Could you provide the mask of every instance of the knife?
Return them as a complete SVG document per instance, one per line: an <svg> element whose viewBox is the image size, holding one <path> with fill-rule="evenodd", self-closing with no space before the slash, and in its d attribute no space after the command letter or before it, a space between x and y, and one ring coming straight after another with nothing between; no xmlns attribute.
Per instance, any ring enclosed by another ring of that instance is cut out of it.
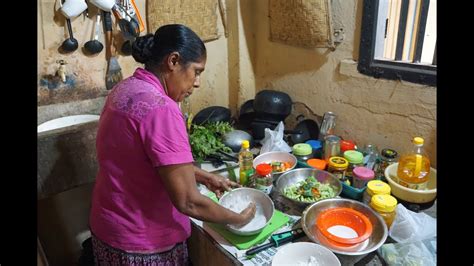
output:
<svg viewBox="0 0 474 266"><path fill-rule="evenodd" d="M302 237L306 235L305 234L301 227L300 228L288 231L272 235L270 239L270 243L269 243L247 250L245 254L248 256L250 256L260 252L271 247L275 246L277 247L281 245L292 241Z"/></svg>

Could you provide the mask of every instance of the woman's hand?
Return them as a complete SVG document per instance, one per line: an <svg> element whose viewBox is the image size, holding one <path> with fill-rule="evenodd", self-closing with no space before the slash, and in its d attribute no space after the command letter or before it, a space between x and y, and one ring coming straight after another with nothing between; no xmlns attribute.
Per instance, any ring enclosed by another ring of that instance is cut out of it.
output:
<svg viewBox="0 0 474 266"><path fill-rule="evenodd" d="M243 210L240 212L241 218L242 219L241 222L234 224L233 225L240 228L247 224L254 218L256 211L256 205L254 202L250 202L248 206Z"/></svg>
<svg viewBox="0 0 474 266"><path fill-rule="evenodd" d="M225 191L229 191L233 188L237 188L242 186L236 183L219 175L208 173L205 179L200 181L210 190L215 193L218 198L222 196Z"/></svg>

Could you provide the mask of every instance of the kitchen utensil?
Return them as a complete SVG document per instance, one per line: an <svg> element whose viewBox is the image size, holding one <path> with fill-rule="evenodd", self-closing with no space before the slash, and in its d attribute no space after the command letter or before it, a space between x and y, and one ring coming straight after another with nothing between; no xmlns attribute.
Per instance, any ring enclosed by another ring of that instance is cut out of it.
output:
<svg viewBox="0 0 474 266"><path fill-rule="evenodd" d="M428 181L426 190L418 190L405 187L399 184L395 181L397 175L398 163L393 163L386 168L384 174L391 188L392 195L400 199L409 203L415 203L419 204L431 202L435 200L437 193L437 170L431 167L430 171L430 175Z"/></svg>
<svg viewBox="0 0 474 266"><path fill-rule="evenodd" d="M253 219L247 224L242 227L238 228L231 225L224 226L231 232L238 235L251 236L260 233L270 222L274 213L275 209L273 202L268 195L261 191L256 189L242 187L244 188L238 188L224 194L220 199L219 204L238 213L247 207L249 203L254 202L256 205L256 213Z"/></svg>
<svg viewBox="0 0 474 266"><path fill-rule="evenodd" d="M325 137L329 135L334 135L334 131L336 124L336 114L332 112L326 112L323 116L318 138L320 139L318 140L324 141Z"/></svg>
<svg viewBox="0 0 474 266"><path fill-rule="evenodd" d="M331 199L326 199L312 204L305 209L302 214L302 218L301 222L303 230L310 240L326 247L335 253L353 256L365 255L378 249L386 241L388 234L387 226L381 216L379 215L368 206L360 202L354 200L338 198L333 198ZM316 221L318 214L325 210L338 207L347 208L351 208L365 215L369 220L373 228L372 233L368 239L356 245L349 247L342 247L331 245L324 236L321 236L318 232L316 225Z"/></svg>
<svg viewBox="0 0 474 266"><path fill-rule="evenodd" d="M280 228L288 222L290 218L282 212L275 210L274 214L269 223L259 234L247 236L237 235L227 230L223 225L215 224L209 224L212 229L218 233L233 245L240 250L244 250L248 249L257 244L261 243L267 239L274 232Z"/></svg>
<svg viewBox="0 0 474 266"><path fill-rule="evenodd" d="M252 248L246 251L245 255L250 256L256 254L264 250L274 246L280 246L287 243L302 237L306 235L305 234L304 231L300 228L292 230L289 231L283 232L277 234L273 234L270 238L270 243L269 243L259 246Z"/></svg>
<svg viewBox="0 0 474 266"><path fill-rule="evenodd" d="M103 11L107 12L111 12L114 7L116 3L116 1L114 0L89 0L90 3L96 6Z"/></svg>
<svg viewBox="0 0 474 266"><path fill-rule="evenodd" d="M194 117L192 121L193 124L202 125L209 122L219 122L217 121L226 122L230 122L231 118L231 113L229 109L225 107L219 106L211 106L206 108L205 108L198 112Z"/></svg>
<svg viewBox="0 0 474 266"><path fill-rule="evenodd" d="M291 113L292 105L292 101L289 95L283 92L276 91L270 90L262 90L256 94L253 105L254 109L256 113L256 118L264 120L277 121L284 121L287 116Z"/></svg>
<svg viewBox="0 0 474 266"><path fill-rule="evenodd" d="M123 79L121 68L119 64L115 55L115 49L113 45L112 24L111 13L103 10L103 15L104 19L103 19L106 38L106 56L108 60L108 65L106 75L106 89L108 90L112 89L114 85Z"/></svg>
<svg viewBox="0 0 474 266"><path fill-rule="evenodd" d="M223 156L229 160L236 162L239 162L239 159L235 156L229 154L223 151L220 151L219 149L218 153Z"/></svg>
<svg viewBox="0 0 474 266"><path fill-rule="evenodd" d="M69 38L63 41L61 48L64 52L71 52L75 51L78 47L78 42L73 36L72 28L70 19L68 18L66 18L66 22L69 35ZM63 3L65 2L63 1L62 1Z"/></svg>
<svg viewBox="0 0 474 266"><path fill-rule="evenodd" d="M253 99L251 99L243 103L239 110L239 114L238 121L236 125L237 128L245 130L250 129L251 124L255 118L255 111L253 108Z"/></svg>
<svg viewBox="0 0 474 266"><path fill-rule="evenodd" d="M302 133L292 133L290 136L291 142L294 144L303 143L311 139L318 139L319 133L319 127L315 120L310 119L306 119L299 122L293 130L298 131Z"/></svg>
<svg viewBox="0 0 474 266"><path fill-rule="evenodd" d="M256 166L262 163L283 162L289 162L291 165L290 169L284 172L274 172L272 173L274 181L279 180L278 179L282 174L283 173L287 172L294 168L296 166L297 160L295 156L287 152L275 151L271 151L273 152L267 152L256 157L253 162L253 167L256 168Z"/></svg>
<svg viewBox="0 0 474 266"><path fill-rule="evenodd" d="M76 17L82 13L87 9L87 5L85 1L83 0L65 0L59 2L60 4L61 13L67 18L72 19Z"/></svg>
<svg viewBox="0 0 474 266"><path fill-rule="evenodd" d="M297 200L290 198L285 195L284 190L286 187L294 185L301 181L303 181L308 177L312 176L319 182L326 184L330 184L333 188L335 193L334 197L339 196L342 190L342 186L338 178L332 174L326 171L310 168L298 168L286 172L281 175L276 182L276 188L279 193L286 199L292 202L296 203L297 206L305 207L309 205L313 204L313 202L305 202Z"/></svg>
<svg viewBox="0 0 474 266"><path fill-rule="evenodd" d="M92 33L92 37L90 41L88 41L84 44L84 48L87 52L89 54L93 55L101 52L103 48L103 45L98 39L100 31L100 24L101 20L100 16L101 16L99 11L96 16L96 19L93 32Z"/></svg>
<svg viewBox="0 0 474 266"><path fill-rule="evenodd" d="M119 20L118 24L124 37L126 40L130 40L135 38L139 36L140 32L140 28L139 23L136 18L135 18L127 12L127 11L121 4L117 3L115 6L119 9L120 9L122 15L121 16Z"/></svg>
<svg viewBox="0 0 474 266"><path fill-rule="evenodd" d="M277 251L272 260L272 266L302 265L321 265L340 266L341 263L336 255L332 251L321 245L309 242L297 242L286 245Z"/></svg>
<svg viewBox="0 0 474 266"><path fill-rule="evenodd" d="M253 145L253 140L252 136L248 133L244 131L240 130L233 130L223 135L223 144L231 148L233 152L239 152L243 140L248 140L251 148Z"/></svg>
<svg viewBox="0 0 474 266"><path fill-rule="evenodd" d="M226 171L232 170L239 167L238 163L237 165L230 166L215 170L208 172L211 173L215 174L220 173Z"/></svg>

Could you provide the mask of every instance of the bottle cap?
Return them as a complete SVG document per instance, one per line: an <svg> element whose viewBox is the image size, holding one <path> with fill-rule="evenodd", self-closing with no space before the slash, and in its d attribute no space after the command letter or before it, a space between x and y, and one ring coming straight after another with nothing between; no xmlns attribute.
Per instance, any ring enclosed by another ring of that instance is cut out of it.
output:
<svg viewBox="0 0 474 266"><path fill-rule="evenodd" d="M299 144L295 144L292 148L293 152L294 155L301 156L309 155L312 153L312 149L310 145L305 143L297 143Z"/></svg>
<svg viewBox="0 0 474 266"><path fill-rule="evenodd" d="M395 151L396 150L390 149L386 148L388 149L384 149L381 151L381 155L387 158L392 159L396 158L398 155L399 154Z"/></svg>
<svg viewBox="0 0 474 266"><path fill-rule="evenodd" d="M269 164L263 163L258 165L257 164L256 170L257 174L263 176L265 176L271 173L272 171L273 170L271 165Z"/></svg>
<svg viewBox="0 0 474 266"><path fill-rule="evenodd" d="M305 143L310 145L314 150L322 148L322 144L321 141L317 140L309 140L305 142Z"/></svg>
<svg viewBox="0 0 474 266"><path fill-rule="evenodd" d="M353 170L353 175L358 177L359 179L364 180L368 180L373 179L375 175L374 171L366 167L355 167Z"/></svg>
<svg viewBox="0 0 474 266"><path fill-rule="evenodd" d="M424 143L424 139L420 137L416 137L413 139L413 143L416 145L422 145Z"/></svg>
<svg viewBox="0 0 474 266"><path fill-rule="evenodd" d="M378 180L372 180L367 183L367 188L366 190L369 195L382 194L390 194L391 190L390 186L386 183L382 181Z"/></svg>
<svg viewBox="0 0 474 266"><path fill-rule="evenodd" d="M345 158L337 156L334 156L329 158L329 166L336 168L347 168L349 163L348 162Z"/></svg>
<svg viewBox="0 0 474 266"><path fill-rule="evenodd" d="M243 140L242 143L242 148L246 149L249 148L250 145L248 140Z"/></svg>
<svg viewBox="0 0 474 266"><path fill-rule="evenodd" d="M348 160L351 163L355 164L359 164L363 162L364 157L362 153L358 151L353 150L349 150L344 152L344 158Z"/></svg>
<svg viewBox="0 0 474 266"><path fill-rule="evenodd" d="M349 150L355 150L355 143L351 140L341 140L340 143L340 149L342 153Z"/></svg>
<svg viewBox="0 0 474 266"><path fill-rule="evenodd" d="M312 167L321 170L325 170L327 165L327 162L325 160L317 159L309 159L308 161L307 159L307 164Z"/></svg>
<svg viewBox="0 0 474 266"><path fill-rule="evenodd" d="M375 210L383 212L392 212L396 209L397 201L393 196L384 194L385 195L376 195L371 198L371 200L370 204Z"/></svg>

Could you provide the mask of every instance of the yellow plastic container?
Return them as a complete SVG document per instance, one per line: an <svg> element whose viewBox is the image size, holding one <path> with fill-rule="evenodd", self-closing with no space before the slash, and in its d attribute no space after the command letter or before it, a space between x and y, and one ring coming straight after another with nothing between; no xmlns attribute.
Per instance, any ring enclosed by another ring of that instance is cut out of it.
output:
<svg viewBox="0 0 474 266"><path fill-rule="evenodd" d="M391 187L386 183L382 181L378 180L372 180L367 183L367 187L363 195L363 202L368 205L369 204L372 197L372 196L380 194L381 195L390 195L391 191Z"/></svg>
<svg viewBox="0 0 474 266"><path fill-rule="evenodd" d="M394 220L396 216L396 213L397 199L390 195L383 195L379 194L372 197L370 203L370 207L381 215L387 225L389 229Z"/></svg>

